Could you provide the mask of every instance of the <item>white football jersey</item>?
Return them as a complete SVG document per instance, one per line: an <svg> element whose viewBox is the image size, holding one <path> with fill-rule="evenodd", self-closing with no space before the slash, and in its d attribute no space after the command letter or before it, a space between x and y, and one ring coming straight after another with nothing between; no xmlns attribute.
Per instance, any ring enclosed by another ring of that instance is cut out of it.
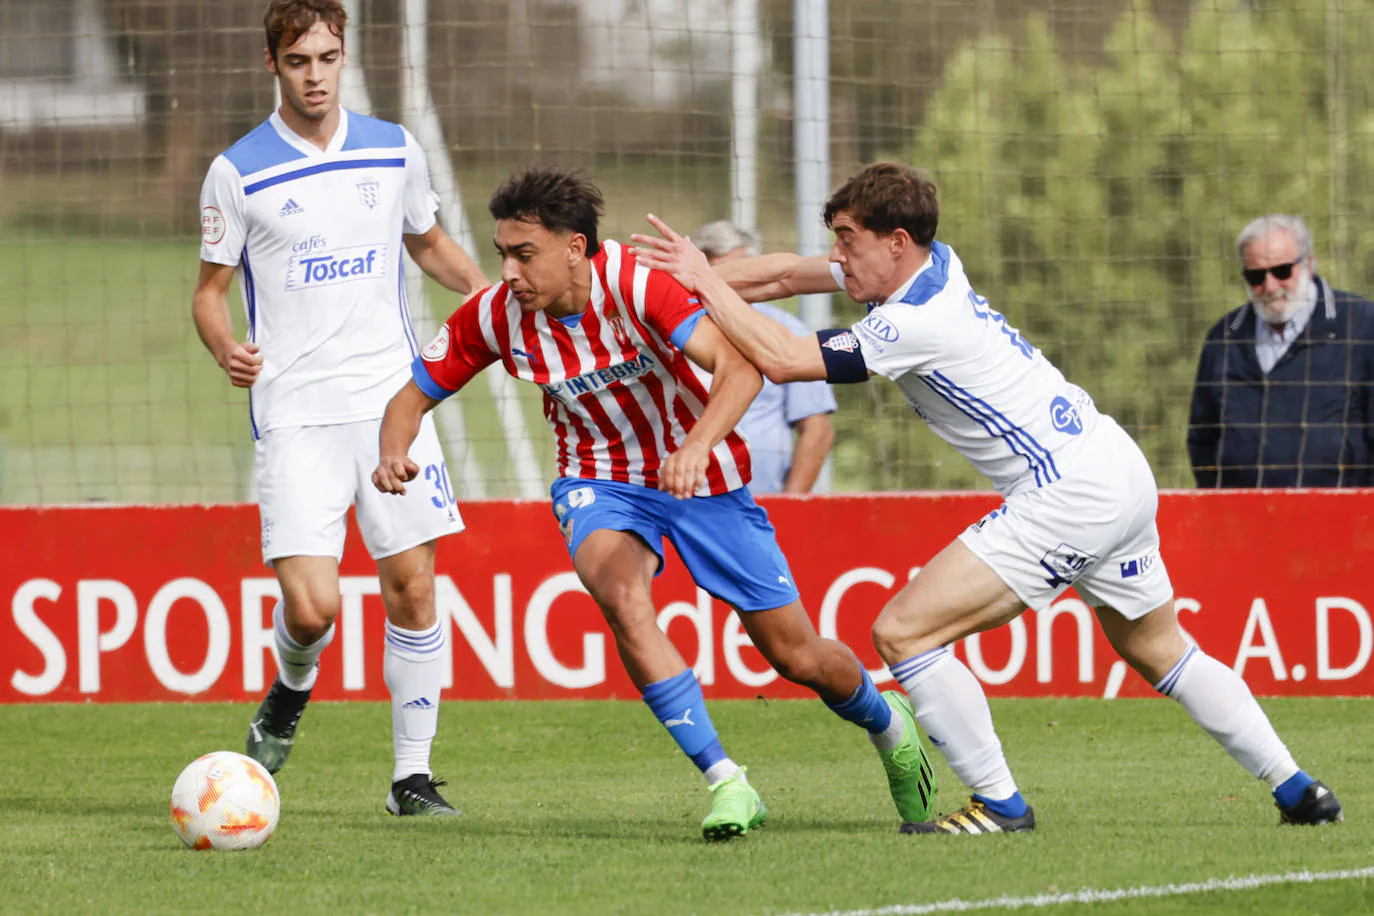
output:
<svg viewBox="0 0 1374 916"><path fill-rule="evenodd" d="M418 351L406 300L402 235L424 233L435 225L437 204L422 151L410 133L398 125L342 110L339 127L324 151L290 131L277 112L212 162L202 190L202 261L236 266L248 322L248 339L261 346L264 367L250 391L250 412L254 438L273 428L332 424L379 418L391 396L409 379L409 364Z"/></svg>
<svg viewBox="0 0 1374 916"><path fill-rule="evenodd" d="M936 241L924 266L885 302L872 308L852 329L868 369L896 382L906 399L937 435L949 442L1004 495L1053 483L1073 465L1075 453L1097 424L1099 413L1087 392L1072 383L993 308L972 290L959 258L948 246ZM842 347L856 342L845 335L827 341L828 346ZM843 286L843 276L837 263L830 264L838 285Z"/></svg>

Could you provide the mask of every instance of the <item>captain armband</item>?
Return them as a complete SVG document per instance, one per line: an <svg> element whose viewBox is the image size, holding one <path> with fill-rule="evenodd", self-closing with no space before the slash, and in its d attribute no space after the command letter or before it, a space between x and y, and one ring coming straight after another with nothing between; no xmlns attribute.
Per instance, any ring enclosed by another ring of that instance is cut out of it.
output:
<svg viewBox="0 0 1374 916"><path fill-rule="evenodd" d="M855 383L869 381L869 372L864 359L857 336L850 329L829 329L816 332L829 383Z"/></svg>

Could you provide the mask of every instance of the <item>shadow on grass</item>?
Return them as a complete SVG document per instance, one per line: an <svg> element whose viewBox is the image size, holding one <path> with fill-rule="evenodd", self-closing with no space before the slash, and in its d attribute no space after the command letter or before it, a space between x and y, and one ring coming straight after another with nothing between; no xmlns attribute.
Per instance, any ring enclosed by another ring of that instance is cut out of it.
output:
<svg viewBox="0 0 1374 916"><path fill-rule="evenodd" d="M698 846L704 841L695 821L580 817L559 821L543 819L515 823L466 814L459 818L389 818L353 817L345 822L348 830L401 835L412 830L454 831L454 835L470 839L547 841L552 840L608 840ZM898 833L899 822L894 818L890 823L855 819L834 820L789 817L782 819L775 818L753 832L782 836L804 834L831 836L872 837Z"/></svg>
<svg viewBox="0 0 1374 916"><path fill-rule="evenodd" d="M27 814L35 815L90 818L88 817L111 817L140 820L148 817L151 812L146 800L138 798L122 801L107 799L94 799L80 796L44 797L27 796L15 797L0 797L0 820L22 817ZM165 816L166 811L164 807L158 810Z"/></svg>

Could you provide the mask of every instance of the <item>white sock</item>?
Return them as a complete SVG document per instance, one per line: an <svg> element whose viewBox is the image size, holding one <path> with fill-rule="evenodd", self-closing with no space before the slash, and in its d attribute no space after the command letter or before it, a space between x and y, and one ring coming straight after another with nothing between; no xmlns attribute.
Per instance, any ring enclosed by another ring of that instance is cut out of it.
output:
<svg viewBox="0 0 1374 916"><path fill-rule="evenodd" d="M747 782L747 776L737 764L728 757L710 766L703 774L709 786L714 786L720 782L738 774L741 782Z"/></svg>
<svg viewBox="0 0 1374 916"><path fill-rule="evenodd" d="M335 629L332 623L322 637L306 647L298 643L291 637L286 627L283 600L278 600L273 611L274 640L279 662L279 676L286 687L300 692L312 689L316 681L318 670L318 658L334 637Z"/></svg>
<svg viewBox="0 0 1374 916"><path fill-rule="evenodd" d="M441 625L437 623L427 629L418 631L402 629L387 621L385 629L384 680L391 694L395 761L393 782L414 774L430 775L430 751L436 731L442 679L441 662L446 646Z"/></svg>
<svg viewBox="0 0 1374 916"><path fill-rule="evenodd" d="M990 711L983 689L974 675L946 646L911 657L889 668L912 701L917 720L960 780L976 794L995 800L1010 798L1017 790L992 723Z"/></svg>
<svg viewBox="0 0 1374 916"><path fill-rule="evenodd" d="M1298 766L1241 677L1230 668L1207 655L1198 646L1190 646L1165 676L1153 686L1155 690L1173 699L1239 763L1255 777L1267 780L1273 788L1298 772Z"/></svg>
<svg viewBox="0 0 1374 916"><path fill-rule="evenodd" d="M881 732L872 732L868 733L869 740L876 748L882 751L892 751L900 744L904 734L904 718L894 712L887 728Z"/></svg>

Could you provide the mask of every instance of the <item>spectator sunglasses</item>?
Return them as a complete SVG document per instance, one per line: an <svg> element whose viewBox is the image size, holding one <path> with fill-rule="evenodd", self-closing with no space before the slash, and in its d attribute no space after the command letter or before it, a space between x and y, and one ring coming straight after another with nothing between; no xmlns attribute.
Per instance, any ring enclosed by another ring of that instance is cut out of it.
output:
<svg viewBox="0 0 1374 916"><path fill-rule="evenodd" d="M1304 259L1300 258L1294 262L1275 265L1267 268L1250 268L1242 269L1241 273L1246 283L1252 287L1259 287L1265 282L1266 274L1272 273L1277 280L1284 281L1290 279L1293 271Z"/></svg>

